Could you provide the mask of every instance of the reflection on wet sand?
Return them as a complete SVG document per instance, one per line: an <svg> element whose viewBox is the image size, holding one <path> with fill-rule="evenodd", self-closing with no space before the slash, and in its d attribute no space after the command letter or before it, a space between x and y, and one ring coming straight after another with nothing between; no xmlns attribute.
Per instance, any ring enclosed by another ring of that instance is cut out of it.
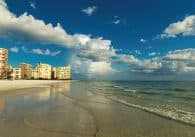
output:
<svg viewBox="0 0 195 137"><path fill-rule="evenodd" d="M56 92L62 92L68 94L70 93L71 89L71 81L65 81L67 82L57 84L53 85L55 84L51 85L50 89L51 87L51 91L52 90Z"/></svg>
<svg viewBox="0 0 195 137"><path fill-rule="evenodd" d="M72 137L147 137L195 137L195 128L190 126L186 125L162 118L134 108L130 108L121 104L112 101L101 95L95 94L91 91L94 89L84 82L74 82L74 84L69 82L58 84L49 86L51 87L34 88L14 91L12 95L0 95L0 137L65 137L63 136Z"/></svg>
<svg viewBox="0 0 195 137"><path fill-rule="evenodd" d="M18 95L8 96L4 95L5 101L5 108L0 115L0 136L7 137L13 136L16 137L23 137L29 136L27 137L35 136L40 137L44 136L51 137L62 137L65 135L71 137L91 137L96 133L96 129L92 115L88 113L88 111L74 104L72 99L65 97L62 92L66 93L70 93L70 83L66 83L61 85L53 85L50 87L27 89L24 91L27 93Z"/></svg>
<svg viewBox="0 0 195 137"><path fill-rule="evenodd" d="M36 95L37 99L37 100L41 101L45 101L49 100L50 96L51 93L50 88L44 88L46 89L42 90L42 92L41 92Z"/></svg>
<svg viewBox="0 0 195 137"><path fill-rule="evenodd" d="M4 105L4 100L0 100L0 111L3 111L4 107L5 103Z"/></svg>

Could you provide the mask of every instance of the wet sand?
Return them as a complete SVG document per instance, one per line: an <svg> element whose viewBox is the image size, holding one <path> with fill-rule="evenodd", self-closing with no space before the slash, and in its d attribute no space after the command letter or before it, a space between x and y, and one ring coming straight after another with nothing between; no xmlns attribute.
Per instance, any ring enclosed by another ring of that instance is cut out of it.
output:
<svg viewBox="0 0 195 137"><path fill-rule="evenodd" d="M12 92L6 93L0 95L0 137L195 137L195 127L190 126L160 117L135 108L129 107L111 100L102 95L95 94L90 86L85 82L65 82L64 84L60 83L47 87L43 87L24 89L19 89Z"/></svg>

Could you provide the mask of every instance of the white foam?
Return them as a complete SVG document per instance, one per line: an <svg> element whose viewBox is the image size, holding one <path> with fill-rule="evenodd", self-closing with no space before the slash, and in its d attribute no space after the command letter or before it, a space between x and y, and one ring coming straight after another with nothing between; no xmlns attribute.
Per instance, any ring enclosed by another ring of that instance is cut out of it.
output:
<svg viewBox="0 0 195 137"><path fill-rule="evenodd" d="M184 111L179 109L175 108L172 110L165 109L161 108L154 108L146 107L134 104L132 104L124 100L120 99L116 97L110 96L109 98L116 101L129 106L144 110L145 111L153 113L163 117L169 118L174 120L182 122L187 124L194 125L195 127L195 113L191 112Z"/></svg>
<svg viewBox="0 0 195 137"><path fill-rule="evenodd" d="M136 93L136 90L127 89L123 90L126 92L129 92Z"/></svg>

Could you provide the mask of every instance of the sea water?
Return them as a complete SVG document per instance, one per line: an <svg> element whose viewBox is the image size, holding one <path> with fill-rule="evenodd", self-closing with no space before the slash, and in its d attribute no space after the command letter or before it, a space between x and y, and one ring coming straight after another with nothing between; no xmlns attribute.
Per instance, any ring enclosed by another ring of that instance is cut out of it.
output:
<svg viewBox="0 0 195 137"><path fill-rule="evenodd" d="M93 91L100 94L107 96L109 98L129 106L138 108L151 113L164 117L195 126L195 81L115 81L111 82L91 82L91 86L93 87Z"/></svg>

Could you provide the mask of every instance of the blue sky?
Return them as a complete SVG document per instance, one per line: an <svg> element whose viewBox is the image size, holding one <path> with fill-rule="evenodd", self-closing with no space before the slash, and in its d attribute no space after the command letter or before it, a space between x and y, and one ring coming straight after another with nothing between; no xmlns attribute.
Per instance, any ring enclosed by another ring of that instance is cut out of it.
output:
<svg viewBox="0 0 195 137"><path fill-rule="evenodd" d="M195 3L193 0L178 1L174 0L126 0L115 1L107 0L54 0L47 0L47 2L38 0L0 0L0 46L9 49L9 63L17 68L18 62L26 62L34 65L38 62L48 63L57 66L71 65L74 78L127 79L179 79L195 79L195 22L195 9L193 6Z"/></svg>

